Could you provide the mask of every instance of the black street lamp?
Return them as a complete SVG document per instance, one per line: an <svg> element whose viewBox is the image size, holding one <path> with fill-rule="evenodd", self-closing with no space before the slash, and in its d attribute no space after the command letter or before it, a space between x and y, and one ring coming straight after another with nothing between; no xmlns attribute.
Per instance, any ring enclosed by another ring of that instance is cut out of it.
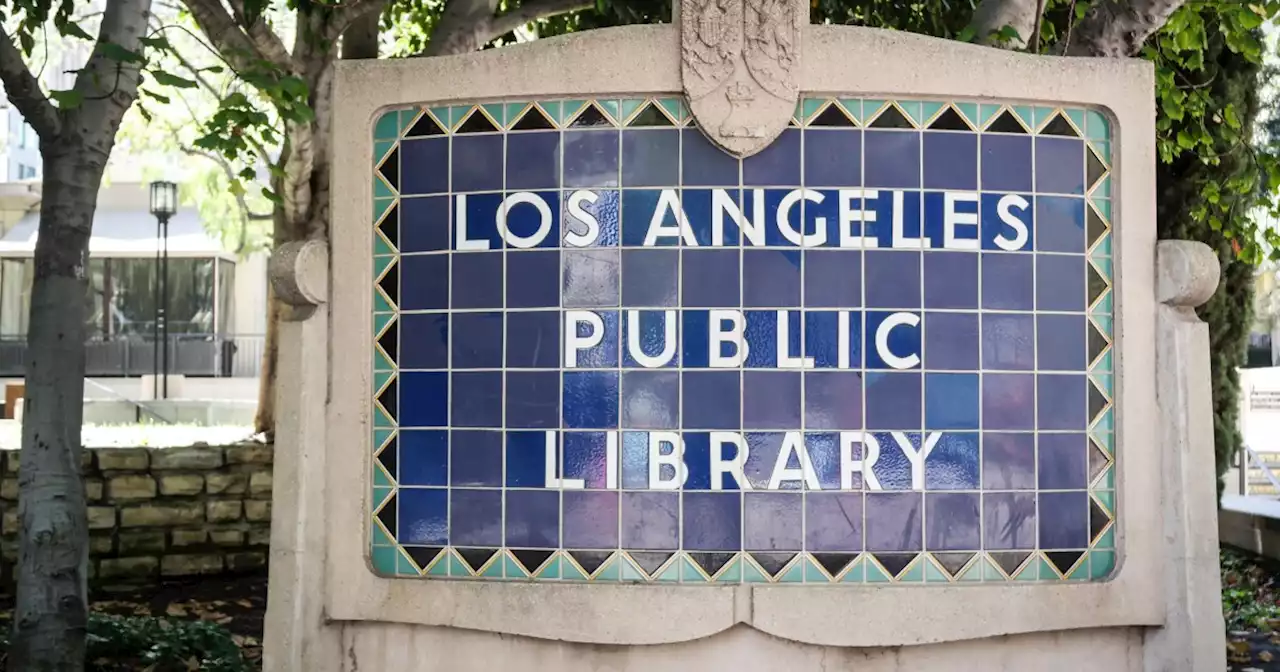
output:
<svg viewBox="0 0 1280 672"><path fill-rule="evenodd" d="M177 184L166 181L158 181L150 183L150 213L157 218L156 297L156 312L153 330L153 336L156 347L154 351L154 371L153 396L168 398L168 373L169 369L168 352L169 337L166 310L169 304L168 281L168 225L170 217L175 214L177 207ZM154 387L158 383L160 388Z"/></svg>

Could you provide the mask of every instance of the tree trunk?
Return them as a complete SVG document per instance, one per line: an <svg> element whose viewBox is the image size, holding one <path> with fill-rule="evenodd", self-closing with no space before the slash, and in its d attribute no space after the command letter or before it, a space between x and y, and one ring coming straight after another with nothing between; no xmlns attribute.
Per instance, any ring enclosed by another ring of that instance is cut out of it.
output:
<svg viewBox="0 0 1280 672"><path fill-rule="evenodd" d="M275 392L279 345L279 324L282 305L276 299L270 282L268 282L267 295L267 316L263 350L260 362L258 400L254 423L255 432L264 435L269 442L273 438L275 425Z"/></svg>
<svg viewBox="0 0 1280 672"><path fill-rule="evenodd" d="M1032 41L1038 18L1043 8L1042 0L983 0L975 10L972 23L980 43L1016 49L1024 48ZM1017 33L1019 37L1006 44L997 44L992 36L1006 26L1012 27Z"/></svg>
<svg viewBox="0 0 1280 672"><path fill-rule="evenodd" d="M1123 57L1136 55L1148 38L1165 24L1172 13L1184 4L1186 0L1103 0L1093 3L1085 16L1073 29L1070 43L1065 45L1064 53L1069 56Z"/></svg>

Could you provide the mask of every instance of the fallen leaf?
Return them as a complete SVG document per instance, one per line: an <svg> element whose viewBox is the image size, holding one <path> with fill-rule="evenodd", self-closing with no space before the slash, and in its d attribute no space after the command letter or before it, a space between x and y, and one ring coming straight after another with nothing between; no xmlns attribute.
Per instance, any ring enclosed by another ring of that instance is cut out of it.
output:
<svg viewBox="0 0 1280 672"><path fill-rule="evenodd" d="M184 617L188 615L186 609L181 604L175 603L169 605L166 610L166 615L173 617Z"/></svg>
<svg viewBox="0 0 1280 672"><path fill-rule="evenodd" d="M247 599L240 599L236 601L238 605L248 609L252 609L255 605L251 601Z"/></svg>
<svg viewBox="0 0 1280 672"><path fill-rule="evenodd" d="M1275 656L1271 651L1264 650L1258 653L1257 657L1261 662L1268 663L1272 662Z"/></svg>
<svg viewBox="0 0 1280 672"><path fill-rule="evenodd" d="M196 672L201 669L200 663L194 655L185 661L186 666L189 672Z"/></svg>

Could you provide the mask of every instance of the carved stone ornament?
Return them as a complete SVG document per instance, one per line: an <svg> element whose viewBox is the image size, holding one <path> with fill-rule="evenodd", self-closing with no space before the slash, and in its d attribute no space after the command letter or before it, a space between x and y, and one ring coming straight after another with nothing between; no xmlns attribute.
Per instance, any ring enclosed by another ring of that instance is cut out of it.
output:
<svg viewBox="0 0 1280 672"><path fill-rule="evenodd" d="M692 116L708 137L727 151L738 156L749 156L768 146L786 127L795 109L799 97L798 80L800 57L801 26L807 21L807 4L798 4L797 0L681 0L682 78Z"/></svg>

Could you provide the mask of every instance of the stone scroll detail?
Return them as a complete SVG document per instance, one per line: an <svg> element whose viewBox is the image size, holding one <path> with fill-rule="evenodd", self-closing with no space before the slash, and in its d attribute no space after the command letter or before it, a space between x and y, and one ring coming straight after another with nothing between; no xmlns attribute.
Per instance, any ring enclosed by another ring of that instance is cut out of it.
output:
<svg viewBox="0 0 1280 672"><path fill-rule="evenodd" d="M722 148L738 156L748 156L761 150L779 135L791 119L799 94L797 82L800 54L801 29L805 9L791 0L689 0L682 3L682 77L691 112L704 132Z"/></svg>

